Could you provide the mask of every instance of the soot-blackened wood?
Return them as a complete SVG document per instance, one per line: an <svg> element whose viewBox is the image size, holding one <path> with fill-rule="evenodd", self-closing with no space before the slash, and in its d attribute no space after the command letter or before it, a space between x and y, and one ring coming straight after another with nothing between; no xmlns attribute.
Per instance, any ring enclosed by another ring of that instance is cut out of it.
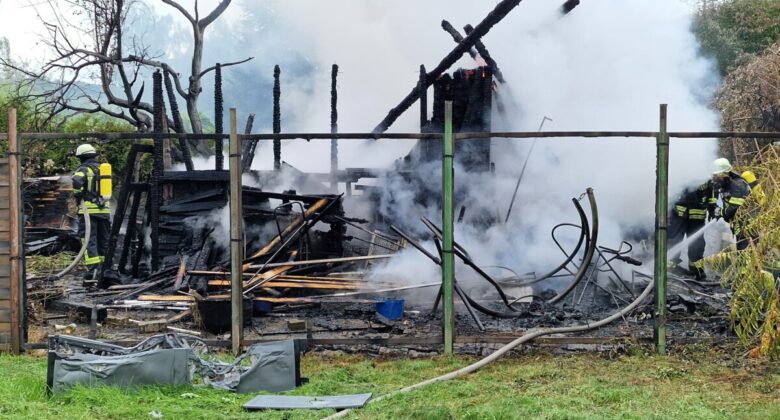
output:
<svg viewBox="0 0 780 420"><path fill-rule="evenodd" d="M273 102L273 133L277 134L281 132L280 109L280 67L275 64L274 71ZM274 139L273 144L274 170L278 171L281 170L281 139Z"/></svg>
<svg viewBox="0 0 780 420"><path fill-rule="evenodd" d="M332 65L331 80L331 112L330 117L331 129L331 133L338 133L338 127L337 96L337 83L338 67L337 63ZM331 187L336 188L335 174L338 169L338 139L334 138L331 140L330 161L331 165L330 169L331 173Z"/></svg>
<svg viewBox="0 0 780 420"><path fill-rule="evenodd" d="M428 111L427 102L428 97L427 96L427 76L426 71L424 65L420 65L420 70L419 74L418 87L419 93L418 93L420 104L420 131L424 132L425 128L428 124L428 120L427 115Z"/></svg>
<svg viewBox="0 0 780 420"><path fill-rule="evenodd" d="M224 134L224 129L223 118L224 114L223 109L222 74L221 69L221 64L217 63L215 69L215 86L214 90L215 102L215 133L220 134ZM223 145L223 140L220 138L215 140L215 170L223 170L224 166Z"/></svg>
<svg viewBox="0 0 780 420"><path fill-rule="evenodd" d="M499 22L511 11L518 6L521 0L502 0L474 29L471 33L446 56L441 61L427 76L426 84L429 86L450 67L460 59L464 53L474 46L476 42L489 32L491 28ZM419 97L419 88L415 85L411 92L394 108L387 115L373 130L374 133L381 133L386 131L402 113L406 111Z"/></svg>
<svg viewBox="0 0 780 420"><path fill-rule="evenodd" d="M149 222L151 218L151 199L150 201L151 191L147 192L147 198L145 201L145 215L142 224L143 230L137 232L137 244L133 258L132 265L132 277L139 278L140 263L145 247L145 230L149 228Z"/></svg>
<svg viewBox="0 0 780 420"><path fill-rule="evenodd" d="M567 14L570 12L580 4L580 0L568 0L562 5L561 10L562 14Z"/></svg>
<svg viewBox="0 0 780 420"><path fill-rule="evenodd" d="M506 82L503 75L496 62L492 57L482 41L478 40L475 44L477 50L487 65L488 65L493 69L493 73L497 80L502 84ZM464 28L465 34L470 34L474 29L472 26L467 24Z"/></svg>
<svg viewBox="0 0 780 420"><path fill-rule="evenodd" d="M247 141L242 144L242 173L250 170L254 158L254 154L257 143L257 140L253 141ZM250 135L252 131L255 115L254 113L250 113L248 116L244 132L245 135Z"/></svg>
<svg viewBox="0 0 780 420"><path fill-rule="evenodd" d="M164 172L163 143L162 138L154 138L153 164L152 166L150 199L151 213L150 217L151 261L152 272L158 271L159 267L159 210L162 200L162 193L161 178ZM164 103L162 95L162 78L159 71L154 73L153 78L153 105L155 117L154 120L154 129L155 133L162 133L164 126L163 120L164 116Z"/></svg>
<svg viewBox="0 0 780 420"><path fill-rule="evenodd" d="M145 190L141 188L135 187L133 193L133 200L128 218L127 226L119 261L118 268L119 272L126 273L126 268L128 256L132 241L137 229L137 217L142 195Z"/></svg>
<svg viewBox="0 0 780 420"><path fill-rule="evenodd" d="M176 94L173 88L169 73L165 71L165 86L167 94L173 122L174 124L174 129L176 133L183 133L184 130L176 98ZM188 140L184 139L179 139L178 142L179 148L187 171L191 171L194 170L190 145Z"/></svg>
<svg viewBox="0 0 780 420"><path fill-rule="evenodd" d="M455 29L453 25L446 20L442 20L441 25L443 29L451 35L454 41L458 44L462 42L464 38L457 29ZM474 48L469 48L467 52L468 52L472 59L477 60L477 52Z"/></svg>
<svg viewBox="0 0 780 420"><path fill-rule="evenodd" d="M104 262L101 268L99 282L101 287L106 286L104 283L104 274L106 269L110 269L116 249L118 237L125 214L133 177L133 169L140 153L150 153L154 151L154 147L147 145L133 144L130 149L125 167L126 169L116 204L115 211L112 223Z"/></svg>

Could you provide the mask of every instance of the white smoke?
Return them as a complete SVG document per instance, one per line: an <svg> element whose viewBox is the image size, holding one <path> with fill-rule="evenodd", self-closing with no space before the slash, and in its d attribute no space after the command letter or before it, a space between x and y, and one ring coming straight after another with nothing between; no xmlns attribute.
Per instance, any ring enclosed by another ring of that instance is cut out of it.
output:
<svg viewBox="0 0 780 420"><path fill-rule="evenodd" d="M718 131L718 115L707 106L717 81L711 61L699 56L697 42L690 31L691 9L678 0L593 0L585 2L567 16L559 17L560 2L525 0L483 39L509 84L498 87L498 97L515 101L519 106L503 119L494 112L493 130L535 131L544 116L551 118L544 130L603 130L658 131L660 103L669 103L669 129L679 131ZM312 2L288 1L275 3L278 14L293 31L287 34L314 66L313 78L283 78L283 114L291 115L283 131L327 131L329 122L330 64L339 63L339 129L344 132L370 131L416 83L421 62L430 70L454 45L449 35L440 29L440 19L448 19L456 28L479 22L494 6L494 2L452 1L418 1L344 0L317 7L317 13L311 13ZM599 206L601 244L617 246L628 229L651 228L654 220L655 148L654 139L543 139L538 142L521 184L509 226L497 225L486 232L459 225L456 239L468 247L479 263L507 265L519 271L544 271L563 259L550 240L549 231L557 222L580 222L570 200L593 186ZM496 162L496 177L457 174L456 183L469 185L468 214L487 210L503 219L530 142L496 140L492 160ZM670 193L672 197L686 185L704 181L716 150L714 140L676 140L671 143ZM341 167L385 166L406 154L414 142L387 141L375 142L341 141L339 153ZM282 157L303 170L327 171L329 142L286 142ZM399 214L437 216L436 208L420 208L408 197L411 192L389 182ZM414 106L392 126L391 132L418 132L418 107ZM476 66L467 55L453 68ZM440 174L436 166L425 172L436 184ZM561 230L562 237L576 240L575 232ZM589 214L586 199L581 202Z"/></svg>
<svg viewBox="0 0 780 420"><path fill-rule="evenodd" d="M707 105L718 82L712 63L698 54L698 45L690 30L691 9L679 0L587 0L564 18L558 13L562 1L525 0L482 39L509 83L498 86L498 98L509 108L506 115L493 114L493 130L535 131L546 115L545 130L595 130L658 131L659 103L669 103L669 129L673 131L718 131L718 115ZM268 79L276 62L282 65L282 129L286 132L327 132L330 120L330 65L339 64L338 92L339 130L343 132L369 132L417 83L420 63L430 70L454 47L451 37L440 28L441 19L448 19L456 28L478 23L496 4L466 0L438 0L422 1L343 0L324 3L299 0L277 0L258 3L237 1L231 7L230 32L242 46L241 54L264 58L249 64ZM570 199L581 195L587 187L594 187L600 215L599 244L616 247L630 229L651 228L654 220L655 142L651 139L577 139L539 140L524 176L509 224L480 230L465 223L457 226L456 239L468 248L478 263L504 265L520 272L545 272L564 258L550 240L550 228L561 222L580 223ZM496 176L456 173L456 183L468 192L468 200L456 203L456 210L465 204L468 216L485 213L504 219L522 163L531 144L529 140L494 140L492 160L496 163ZM673 139L670 156L670 194L673 198L684 186L705 181L716 150L714 141ZM340 167L386 167L412 149L414 141L343 141L339 148ZM302 171L325 172L329 171L329 141L284 141L281 158ZM391 178L385 182L386 195L381 203L414 224L422 214L439 223L437 206L416 203L407 183ZM417 104L396 121L390 131L413 132L419 131ZM272 161L270 141L258 145L254 169L269 169ZM251 18L271 13L275 18L272 28L260 28L265 35L255 44L245 41L259 34ZM435 187L441 178L439 165L421 168L418 175ZM576 230L562 229L559 234L569 249L578 237ZM466 54L452 69L477 66ZM227 29L225 25L215 27L212 37ZM304 57L305 66L285 56ZM404 277L402 268L395 264L389 267ZM413 269L408 280L421 281ZM270 88L263 99L271 105ZM589 214L586 199L580 202ZM425 231L419 224L414 233ZM269 42L268 35L280 42Z"/></svg>

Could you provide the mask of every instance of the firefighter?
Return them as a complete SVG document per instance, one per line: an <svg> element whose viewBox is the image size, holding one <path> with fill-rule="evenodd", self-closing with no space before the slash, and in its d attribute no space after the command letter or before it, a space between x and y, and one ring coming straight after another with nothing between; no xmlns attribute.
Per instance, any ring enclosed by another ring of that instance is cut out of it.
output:
<svg viewBox="0 0 780 420"><path fill-rule="evenodd" d="M97 159L97 151L91 144L83 144L76 147L76 157L80 160L80 164L72 176L72 184L75 197L78 203L79 225L78 232L83 241L87 241L87 248L83 258L87 271L84 276L84 280L96 280L104 260L108 241L110 228L110 199L111 195L110 170L105 168L108 164L100 164ZM84 204L89 215L91 227L89 238L84 238L85 228L82 204ZM105 182L101 176L101 168L104 172L108 171L108 182Z"/></svg>
<svg viewBox="0 0 780 420"><path fill-rule="evenodd" d="M713 182L717 191L720 195L723 206L720 216L729 224L737 240L737 249L742 250L747 247L748 241L743 228L736 218L737 211L745 204L746 200L750 193L750 188L747 182L737 173L733 171L733 167L727 159L723 158L719 158L714 161L713 166Z"/></svg>
<svg viewBox="0 0 780 420"><path fill-rule="evenodd" d="M705 247L705 240L703 235L699 235L691 241L691 236L704 227L708 215L713 215L717 204L717 197L715 192L714 185L710 180L694 188L686 188L676 200L671 212L670 219L668 240L671 248L681 243L686 235L689 239L688 250L689 269L687 271L680 267L682 248L670 256L670 267L676 269L684 274L693 276L698 280L705 280L706 276L703 269L694 265L698 261L703 258Z"/></svg>

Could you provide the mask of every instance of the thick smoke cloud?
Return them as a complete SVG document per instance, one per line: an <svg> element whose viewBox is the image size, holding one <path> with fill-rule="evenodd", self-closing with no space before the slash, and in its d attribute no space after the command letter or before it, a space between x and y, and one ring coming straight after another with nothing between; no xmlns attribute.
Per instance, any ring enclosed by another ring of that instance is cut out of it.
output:
<svg viewBox="0 0 780 420"><path fill-rule="evenodd" d="M567 17L559 17L557 2L526 0L483 39L505 74L509 85L498 87L498 98L508 106L507 116L494 115L493 130L535 131L545 115L554 120L545 124L546 130L657 130L659 103L669 103L669 129L683 131L718 130L718 116L707 106L717 81L711 62L699 56L697 43L690 31L690 9L676 0L650 1L596 0L585 2ZM416 83L419 63L431 68L453 47L452 39L438 27L443 17L458 27L477 23L494 5L469 1L392 2L359 0L331 2L318 13L304 13L312 7L310 2L290 1L278 3L279 16L287 21L314 70L305 90L294 90L295 80L285 91L283 102L296 116L288 131L324 131L328 125L329 64L340 64L339 95L340 127L341 131L369 131ZM479 250L484 263L500 263L521 270L543 271L562 258L549 240L550 227L562 221L579 222L569 199L580 195L589 186L595 189L601 216L601 244L617 246L628 230L652 227L654 212L655 145L652 139L540 140L528 165L509 226L469 232L468 224L460 227L459 239ZM488 211L503 217L530 141L495 141L493 157L497 168L495 177L456 176L459 185L468 184L471 214ZM674 196L684 185L705 181L716 149L713 141L672 140L670 193ZM389 142L341 143L340 158L343 166L385 165L406 154L412 143ZM286 143L282 156L294 165L321 171L327 169L328 142ZM416 105L392 127L392 131L417 131ZM399 212L414 216L424 214L435 217L438 209L417 207L409 200L394 200L405 205ZM390 190L397 199L407 195L403 184ZM439 171L435 166L423 176L437 183ZM467 56L457 64L467 68L475 65Z"/></svg>

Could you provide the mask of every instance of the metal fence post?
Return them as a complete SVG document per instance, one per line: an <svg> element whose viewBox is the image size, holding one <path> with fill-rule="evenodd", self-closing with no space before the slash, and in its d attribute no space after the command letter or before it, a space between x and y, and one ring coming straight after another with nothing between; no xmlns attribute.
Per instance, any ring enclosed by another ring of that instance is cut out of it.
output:
<svg viewBox="0 0 780 420"><path fill-rule="evenodd" d="M655 247L655 257L654 272L656 312L655 316L654 335L658 354L662 355L666 354L666 293L667 271L667 242L668 186L669 140L667 132L667 104L660 104L660 123L659 132L656 140L657 150L656 202Z"/></svg>
<svg viewBox="0 0 780 420"><path fill-rule="evenodd" d="M230 220L230 229L231 287L231 334L232 350L234 354L240 353L243 336L243 243L243 233L242 202L241 197L242 189L241 180L242 175L241 154L241 141L237 133L237 117L235 108L230 108L229 170L230 182L230 198L229 202Z"/></svg>
<svg viewBox="0 0 780 420"><path fill-rule="evenodd" d="M445 101L445 122L443 142L442 181L442 216L443 228L442 251L443 262L442 267L443 278L444 336L444 353L453 353L454 333L454 264L453 245L454 227L453 223L454 211L454 171L453 167L454 145L452 129L452 101Z"/></svg>

